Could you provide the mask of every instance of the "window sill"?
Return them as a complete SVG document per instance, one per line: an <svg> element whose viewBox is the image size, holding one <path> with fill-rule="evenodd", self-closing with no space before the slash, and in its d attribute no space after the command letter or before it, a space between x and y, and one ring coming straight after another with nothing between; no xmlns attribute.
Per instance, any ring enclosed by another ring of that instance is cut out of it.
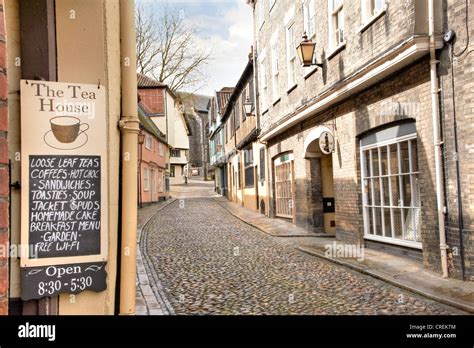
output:
<svg viewBox="0 0 474 348"><path fill-rule="evenodd" d="M308 70L308 72L304 74L304 78L306 79L313 75L318 69L318 67L317 66L313 66L315 67L311 68L311 70Z"/></svg>
<svg viewBox="0 0 474 348"><path fill-rule="evenodd" d="M272 104L272 106L274 106L280 102L281 101L281 97L277 98Z"/></svg>
<svg viewBox="0 0 474 348"><path fill-rule="evenodd" d="M342 43L331 51L332 52L328 53L327 60L329 60L331 59L344 49L345 49L346 45L346 43L345 41Z"/></svg>
<svg viewBox="0 0 474 348"><path fill-rule="evenodd" d="M383 10L369 18L366 23L361 26L358 30L358 33L362 33L368 28L376 21L386 13L386 8L383 9Z"/></svg>
<svg viewBox="0 0 474 348"><path fill-rule="evenodd" d="M287 95L289 95L292 91L296 89L298 85L296 83L290 87L286 90Z"/></svg>
<svg viewBox="0 0 474 348"><path fill-rule="evenodd" d="M364 239L389 244L402 246L410 248L418 249L422 249L422 243L420 242L416 242L399 239L394 239L396 238L378 236L372 235L366 235L368 234L364 235Z"/></svg>

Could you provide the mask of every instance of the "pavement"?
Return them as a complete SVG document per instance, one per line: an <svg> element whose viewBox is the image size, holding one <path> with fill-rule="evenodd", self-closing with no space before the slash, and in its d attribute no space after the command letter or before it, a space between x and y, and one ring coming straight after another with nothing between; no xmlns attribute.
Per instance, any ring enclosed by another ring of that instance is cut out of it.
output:
<svg viewBox="0 0 474 348"><path fill-rule="evenodd" d="M142 245L146 242L147 236L142 233L143 229L153 216L155 216L161 209L174 202L174 198L170 200L159 202L140 209L138 210L137 229L137 261L136 306L135 315L165 315L174 313L166 300L162 295L161 284L158 279L153 277L154 273L150 271L149 260L146 253L142 254Z"/></svg>
<svg viewBox="0 0 474 348"><path fill-rule="evenodd" d="M282 219L271 219L255 211L249 210L234 202L229 201L226 197L219 196L215 200L231 214L252 226L272 236L281 237L328 237L328 234L319 234L310 232L287 221Z"/></svg>
<svg viewBox="0 0 474 348"><path fill-rule="evenodd" d="M474 313L474 282L462 281L450 278L444 279L438 274L424 268L421 263L405 258L370 249L363 249L363 259L357 255L349 255L357 257L342 257L335 255L329 250L343 250L347 245L334 241L334 236L309 233L310 238L294 240L292 244L299 250L306 253L338 264L387 282L399 287L416 293L437 301L460 309L470 313ZM270 218L244 208L238 204L221 197L216 200L233 215L264 232L274 236L284 237L299 236L306 236L301 231L302 229L289 222Z"/></svg>
<svg viewBox="0 0 474 348"><path fill-rule="evenodd" d="M415 291L388 281L369 269L383 274L383 269L368 265L364 271L348 264L342 264L340 258L324 258L320 255L322 246L336 242L333 238L316 237L296 231L278 221L273 232L272 219L252 218L244 208L227 203L214 194L213 185L190 182L187 186L172 187L172 195L177 198L151 210L140 210L139 215L143 225L140 242L142 265L138 264L139 293L142 297L137 299L137 314L353 314L466 314L459 305L455 307L420 295ZM442 286L451 291L458 291L440 277L432 274ZM363 258L374 262L381 256L366 250ZM399 272L397 279L410 276L408 272ZM279 233L287 227L286 233Z"/></svg>

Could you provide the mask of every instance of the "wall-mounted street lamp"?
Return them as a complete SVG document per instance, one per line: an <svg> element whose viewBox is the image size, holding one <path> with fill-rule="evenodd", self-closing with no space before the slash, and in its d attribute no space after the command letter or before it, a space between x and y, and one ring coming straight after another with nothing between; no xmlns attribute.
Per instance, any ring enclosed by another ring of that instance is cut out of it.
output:
<svg viewBox="0 0 474 348"><path fill-rule="evenodd" d="M313 62L313 58L315 50L315 43L309 40L307 35L305 31L301 39L303 39L296 49L301 63L304 67L308 67L314 65L315 65L321 68L323 67L323 63L317 63Z"/></svg>
<svg viewBox="0 0 474 348"><path fill-rule="evenodd" d="M243 103L245 114L246 112L246 116L251 116L252 114L252 109L253 105L251 100L249 96L247 96L245 102Z"/></svg>
<svg viewBox="0 0 474 348"><path fill-rule="evenodd" d="M138 143L139 145L143 145L143 144L145 140L145 135L143 131L141 129L138 135Z"/></svg>

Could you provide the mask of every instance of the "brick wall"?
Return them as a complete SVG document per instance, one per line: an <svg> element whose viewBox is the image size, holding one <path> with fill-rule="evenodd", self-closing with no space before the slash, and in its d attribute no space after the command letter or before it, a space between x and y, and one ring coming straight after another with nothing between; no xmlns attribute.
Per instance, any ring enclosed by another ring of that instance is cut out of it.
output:
<svg viewBox="0 0 474 348"><path fill-rule="evenodd" d="M270 12L268 8L268 1L258 0L254 14L258 13L258 8L264 5L265 21L261 28L255 27L256 53L258 57L261 52L266 51L265 65L268 89L268 112L261 116L261 122L262 134L275 127L281 120L317 95L330 88L341 80L350 75L394 46L416 34L427 33L426 22L418 19L425 10L425 1L387 1L387 12L363 31L359 31L362 25L360 1L344 1L344 9L345 21L344 27L346 46L338 53L328 59L331 49L328 42L328 0L316 0L315 37L311 39L316 42L316 49L315 54L319 62L323 62L325 66L309 76L304 77L308 71L300 65L297 57L295 71L297 87L288 92L287 73L286 32L284 25L284 19L290 8L294 5L294 27L295 45L300 42L304 31L302 2L291 0L278 0ZM271 54L271 37L276 33L278 37L277 49L279 58L279 92L281 100L273 105ZM262 69L259 64L256 69Z"/></svg>
<svg viewBox="0 0 474 348"><path fill-rule="evenodd" d="M139 88L138 91L140 98L141 103L146 107L146 111L150 114L163 115L165 114L165 88Z"/></svg>
<svg viewBox="0 0 474 348"><path fill-rule="evenodd" d="M8 109L7 104L8 92L8 88L6 72L6 54L4 8L3 0L0 0L0 249L1 253L0 258L0 315L4 315L8 314L8 299L9 273L8 258L5 252L8 247L9 239L9 178L8 145L7 139L8 123Z"/></svg>
<svg viewBox="0 0 474 348"><path fill-rule="evenodd" d="M461 255L464 255L465 275L466 279L474 280L474 136L474 56L471 48L474 35L474 4L470 2L468 22L470 41L467 49L466 14L466 2L462 0L447 0L446 30L451 29L456 32L456 40L453 47L453 59L451 59L451 48L448 44L440 56L441 63L439 68L441 85L442 123L444 145L445 187L447 195L446 205L447 209L446 221L447 229L447 243L450 248L449 272L453 277L462 278ZM460 218L459 202L462 209L462 221ZM456 152L456 130L457 132L457 157ZM460 233L460 222L462 226L462 233Z"/></svg>
<svg viewBox="0 0 474 348"><path fill-rule="evenodd" d="M440 271L440 256L437 224L434 167L434 153L431 126L431 104L430 93L429 60L425 57L352 98L314 117L303 122L269 141L269 153L272 158L283 152L293 151L295 160L295 212L296 224L316 231L320 225L315 215L321 215L316 198L318 188L314 185L321 180L320 175L311 160L304 159L304 140L313 129L322 124L326 126L331 125L335 128L336 149L333 155L333 167L336 213L336 235L339 240L351 243L363 243L364 239L360 174L359 135L381 126L407 119L415 119L418 136L418 160L420 168L419 180L421 188L422 214L422 229L423 261L426 267L436 271ZM391 115L386 114L384 109L388 103L410 102L418 106L416 115L407 114ZM405 254L414 258L421 258L421 253L414 251L401 253L399 247L384 245L385 249L397 254Z"/></svg>

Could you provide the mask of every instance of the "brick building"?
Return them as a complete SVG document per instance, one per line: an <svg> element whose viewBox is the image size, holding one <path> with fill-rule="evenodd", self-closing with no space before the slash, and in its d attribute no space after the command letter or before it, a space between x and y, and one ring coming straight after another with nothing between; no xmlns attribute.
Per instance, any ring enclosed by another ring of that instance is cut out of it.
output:
<svg viewBox="0 0 474 348"><path fill-rule="evenodd" d="M310 231L334 234L339 241L359 244L416 259L430 269L441 272L444 246L442 238L446 236L448 268L450 277L472 279L473 233L472 151L467 140L472 123L471 90L470 80L472 63L467 48L452 69L448 46L443 40L443 33L451 27L461 34L454 50L459 53L463 45L467 47L464 17L467 10L464 1L433 2L433 22L429 21L430 1L346 1L342 0L268 1L249 1L254 10L255 58L261 133L260 142L266 145L267 156L269 216L288 219ZM314 63L321 64L303 67L298 58L296 49L305 33L315 45ZM441 124L441 141L435 140L437 121ZM443 61L438 67L430 57L432 52ZM453 123L453 100L456 106L457 128ZM431 90L437 91L438 75L442 92L432 95ZM454 77L455 97L451 97L452 76ZM444 174L437 170L437 163L444 167ZM430 42L430 22L434 34Z"/></svg>

